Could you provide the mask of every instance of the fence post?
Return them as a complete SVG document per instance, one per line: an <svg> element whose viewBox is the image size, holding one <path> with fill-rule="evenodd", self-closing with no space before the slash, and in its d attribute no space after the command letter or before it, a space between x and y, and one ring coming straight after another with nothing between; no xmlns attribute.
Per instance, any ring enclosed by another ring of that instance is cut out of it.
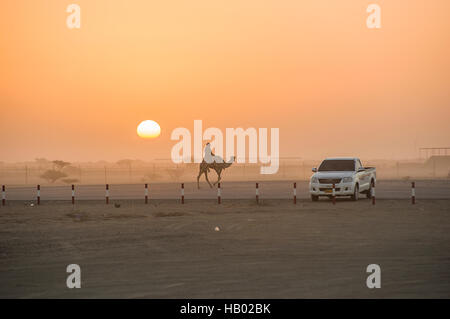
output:
<svg viewBox="0 0 450 319"><path fill-rule="evenodd" d="M5 206L6 202L6 192L5 185L2 185L2 206Z"/></svg>
<svg viewBox="0 0 450 319"><path fill-rule="evenodd" d="M73 183L72 185L72 205L76 204L75 203L75 187Z"/></svg>
<svg viewBox="0 0 450 319"><path fill-rule="evenodd" d="M415 182L412 182L411 185L412 189L411 190L411 200L412 204L415 204Z"/></svg>
<svg viewBox="0 0 450 319"><path fill-rule="evenodd" d="M148 184L145 184L145 204L148 204Z"/></svg>
<svg viewBox="0 0 450 319"><path fill-rule="evenodd" d="M181 204L184 204L184 183L182 183L181 186Z"/></svg>
<svg viewBox="0 0 450 319"><path fill-rule="evenodd" d="M109 204L109 184L106 184L106 190L105 194L106 204Z"/></svg>
<svg viewBox="0 0 450 319"><path fill-rule="evenodd" d="M40 186L38 183L37 188L37 205L40 205Z"/></svg>
<svg viewBox="0 0 450 319"><path fill-rule="evenodd" d="M258 205L259 201L259 183L256 183L256 187L255 191L256 195L256 202Z"/></svg>
<svg viewBox="0 0 450 319"><path fill-rule="evenodd" d="M296 199L297 191L296 186L296 182L294 182L293 193L293 201L295 205L297 201Z"/></svg>

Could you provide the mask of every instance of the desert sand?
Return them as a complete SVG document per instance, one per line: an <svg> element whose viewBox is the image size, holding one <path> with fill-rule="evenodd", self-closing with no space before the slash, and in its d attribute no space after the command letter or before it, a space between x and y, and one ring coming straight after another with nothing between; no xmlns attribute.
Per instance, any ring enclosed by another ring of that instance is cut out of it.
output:
<svg viewBox="0 0 450 319"><path fill-rule="evenodd" d="M0 207L0 298L6 298L389 298L450 298L450 199L418 199L416 205L411 205L410 199L378 199L374 207L367 198L356 202L340 199L335 206L327 199L314 203L302 198L294 205L290 199L262 199L258 205L253 199L224 199L220 206L214 199L186 199L184 206L176 199L151 199L147 206L142 200L112 199L109 205L105 205L104 200L91 200L77 201L74 207L69 201L44 200L40 206L30 206L31 201L8 201L6 207ZM381 265L382 289L368 289L366 285L366 266L373 263ZM67 289L66 284L66 266L77 263L81 268L82 289Z"/></svg>

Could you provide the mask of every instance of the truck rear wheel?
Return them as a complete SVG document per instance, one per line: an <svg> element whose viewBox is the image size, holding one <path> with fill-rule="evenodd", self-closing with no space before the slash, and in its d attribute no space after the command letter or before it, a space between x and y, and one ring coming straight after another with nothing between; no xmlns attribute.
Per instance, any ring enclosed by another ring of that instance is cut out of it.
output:
<svg viewBox="0 0 450 319"><path fill-rule="evenodd" d="M354 193L351 197L352 202L353 201L357 201L359 197L359 186L360 185L356 184L354 189Z"/></svg>
<svg viewBox="0 0 450 319"><path fill-rule="evenodd" d="M318 201L319 200L319 196L313 195L311 195L311 200L314 201Z"/></svg>

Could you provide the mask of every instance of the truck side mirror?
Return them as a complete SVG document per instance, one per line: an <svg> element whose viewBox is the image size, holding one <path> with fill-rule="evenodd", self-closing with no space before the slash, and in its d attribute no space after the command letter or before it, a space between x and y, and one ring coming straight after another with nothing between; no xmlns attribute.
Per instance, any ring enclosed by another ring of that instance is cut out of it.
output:
<svg viewBox="0 0 450 319"><path fill-rule="evenodd" d="M357 172L361 172L366 170L365 169L364 167L359 167L361 168L358 168Z"/></svg>
<svg viewBox="0 0 450 319"><path fill-rule="evenodd" d="M312 172L315 172L313 173L317 172L317 168L313 167L315 168L312 168Z"/></svg>

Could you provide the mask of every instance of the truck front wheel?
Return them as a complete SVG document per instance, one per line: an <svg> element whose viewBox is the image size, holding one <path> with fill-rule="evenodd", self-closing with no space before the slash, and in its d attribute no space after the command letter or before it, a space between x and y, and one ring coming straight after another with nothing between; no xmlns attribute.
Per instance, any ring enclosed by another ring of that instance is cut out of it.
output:
<svg viewBox="0 0 450 319"><path fill-rule="evenodd" d="M359 197L359 186L360 185L356 184L354 189L354 193L351 197L352 202L353 201L357 201Z"/></svg>

